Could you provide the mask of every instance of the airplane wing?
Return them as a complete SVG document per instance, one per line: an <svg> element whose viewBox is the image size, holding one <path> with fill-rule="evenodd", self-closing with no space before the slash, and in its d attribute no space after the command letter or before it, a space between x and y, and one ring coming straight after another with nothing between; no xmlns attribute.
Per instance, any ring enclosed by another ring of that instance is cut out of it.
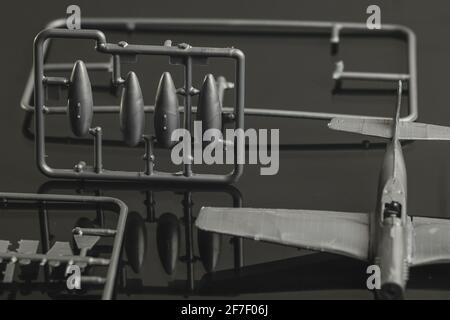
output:
<svg viewBox="0 0 450 320"><path fill-rule="evenodd" d="M197 227L203 230L230 235L292 246L317 251L324 251L343 255L362 260L367 260L368 256L369 230L369 219L368 214L326 211L302 210L274 209L228 208L203 207L196 221Z"/></svg>
<svg viewBox="0 0 450 320"><path fill-rule="evenodd" d="M414 217L413 219L414 235L414 243L412 257L412 265L416 266L419 265L445 263L450 262L450 220L436 218Z"/></svg>
<svg viewBox="0 0 450 320"><path fill-rule="evenodd" d="M392 138L392 120L388 119L366 119L344 118L333 118L328 125L331 129L342 131L377 137L388 138ZM398 125L398 138L401 140L450 140L450 127L413 122L400 122Z"/></svg>

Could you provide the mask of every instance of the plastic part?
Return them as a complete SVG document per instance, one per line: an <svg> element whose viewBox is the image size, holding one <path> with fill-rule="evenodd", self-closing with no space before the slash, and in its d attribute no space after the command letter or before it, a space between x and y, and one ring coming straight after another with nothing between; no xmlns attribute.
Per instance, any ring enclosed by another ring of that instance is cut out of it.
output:
<svg viewBox="0 0 450 320"><path fill-rule="evenodd" d="M180 124L178 97L177 97L175 85L169 72L164 72L159 83L156 95L155 108L154 121L155 133L158 144L165 148L170 148L174 146L176 142L171 140L171 135L174 130L179 128Z"/></svg>
<svg viewBox="0 0 450 320"><path fill-rule="evenodd" d="M124 87L121 98L120 107L120 125L124 140L126 144L132 147L137 145L142 140L142 136L144 132L145 124L144 103L141 89L137 75L133 72L129 72L126 78Z"/></svg>
<svg viewBox="0 0 450 320"><path fill-rule="evenodd" d="M198 103L197 116L197 120L202 121L202 126L203 132L209 129L215 129L222 130L222 108L220 100L217 89L216 82L212 73L205 76L202 87L200 91Z"/></svg>
<svg viewBox="0 0 450 320"><path fill-rule="evenodd" d="M91 126L93 115L93 101L91 84L86 67L83 61L79 60L75 62L70 79L68 98L68 110L71 128L74 135L81 137L87 135Z"/></svg>

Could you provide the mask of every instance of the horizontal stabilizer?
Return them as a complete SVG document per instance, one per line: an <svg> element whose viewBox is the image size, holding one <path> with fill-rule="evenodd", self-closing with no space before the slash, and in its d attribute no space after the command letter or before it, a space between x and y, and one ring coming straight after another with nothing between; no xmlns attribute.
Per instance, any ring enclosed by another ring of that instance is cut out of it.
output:
<svg viewBox="0 0 450 320"><path fill-rule="evenodd" d="M336 130L350 132L365 135L386 138L392 138L393 132L392 134L393 127L392 120L388 119L366 119L344 118L333 118L329 124L329 128ZM401 140L450 140L450 127L413 122L399 122L397 129L398 137Z"/></svg>
<svg viewBox="0 0 450 320"><path fill-rule="evenodd" d="M274 209L228 208L221 208L203 207L195 223L199 229L229 235L264 241L318 251L323 251L340 254L363 260L368 258L369 229L368 224L368 214L326 211L302 210Z"/></svg>

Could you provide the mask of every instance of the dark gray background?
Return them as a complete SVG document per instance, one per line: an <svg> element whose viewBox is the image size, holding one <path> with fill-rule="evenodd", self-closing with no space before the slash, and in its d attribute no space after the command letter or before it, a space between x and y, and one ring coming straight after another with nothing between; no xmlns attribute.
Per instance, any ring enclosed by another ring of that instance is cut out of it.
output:
<svg viewBox="0 0 450 320"><path fill-rule="evenodd" d="M35 192L47 179L37 171L34 161L33 142L22 136L21 127L24 113L19 107L19 102L32 62L32 40L48 21L64 15L68 4L79 4L84 17L181 17L283 19L365 22L367 16L365 12L369 4L380 4L383 23L405 24L416 32L418 44L419 121L450 126L450 109L447 104L450 43L450 3L446 1L265 1L129 1L16 1L3 3L0 22L1 46L0 108L1 190L13 192ZM175 33L138 37L135 42L159 45L166 38L195 45L234 46L243 50L247 56L246 106L293 108L314 111L352 112L379 115L391 114L395 100L394 95L332 95L331 76L336 59L344 59L346 68L355 71L404 72L406 67L406 48L402 40L344 38L338 57L330 56L329 38L259 37L253 38ZM259 166L246 166L244 175L236 185L243 194L245 207L296 208L369 212L374 209L378 172L383 154L383 150L285 150L280 153L280 172L274 176L259 176ZM371 298L371 294L364 290L364 276L354 270L362 271L344 259L327 258L320 262L304 267L300 260L288 261L271 274L263 267L254 272L255 277L234 291L246 293L232 297L253 298ZM440 217L450 217L448 202L449 186L449 145L445 142L417 142L405 148L409 188L409 213ZM300 144L334 142L360 142L362 138L342 133L329 132L324 122L246 118L246 128L281 128L281 144ZM185 265L180 261L175 276L165 275L159 262L155 245L155 224L149 224L146 263L141 274L131 276L142 280L149 287L164 287L186 277ZM419 288L408 290L408 298L449 298L450 294L446 285L449 281L445 267L435 267L413 273L411 281ZM245 264L256 264L298 256L301 252L293 248L245 241ZM92 156L88 147L51 145L48 150L55 162L69 165ZM170 67L162 60L150 68L144 67L138 70L147 104L152 103L160 73ZM142 165L136 160L142 151L122 148L106 148L106 165L112 167ZM174 290L132 290L131 295L119 294L123 298L178 298L186 295L183 285L176 284ZM0 230L14 230L14 237L30 238L36 225L23 218L11 216ZM181 197L171 192L157 193L158 214L170 210L181 217ZM51 57L55 61L71 61L89 56L82 47L59 46ZM125 200L132 210L143 211L143 194L133 190L111 192L106 190L105 194L117 196ZM225 205L228 199L219 195L196 195L194 213L203 205ZM224 240L218 269L229 269L232 265L232 247ZM58 116L54 122L54 132L67 134L67 119ZM104 117L101 121L108 123L113 135L118 137L117 117ZM196 280L203 278L203 269L198 262L195 269ZM73 225L68 217L55 224L56 229L61 228L58 224ZM111 35L111 40L130 39L125 35ZM355 282L360 289L345 290L346 286ZM204 75L202 70L196 81Z"/></svg>

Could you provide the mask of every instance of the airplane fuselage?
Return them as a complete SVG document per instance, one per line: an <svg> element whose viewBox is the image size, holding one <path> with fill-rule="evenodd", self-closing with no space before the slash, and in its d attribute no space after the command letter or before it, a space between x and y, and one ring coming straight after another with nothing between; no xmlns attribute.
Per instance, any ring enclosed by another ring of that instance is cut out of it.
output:
<svg viewBox="0 0 450 320"><path fill-rule="evenodd" d="M411 220L407 213L407 177L405 164L403 156L402 147L398 139L393 138L387 145L382 167L380 174L376 209L376 213L372 217L370 223L370 250L369 255L372 262L380 267L381 277L381 294L386 296L386 298L402 298L408 275L409 263L412 247L412 229Z"/></svg>

